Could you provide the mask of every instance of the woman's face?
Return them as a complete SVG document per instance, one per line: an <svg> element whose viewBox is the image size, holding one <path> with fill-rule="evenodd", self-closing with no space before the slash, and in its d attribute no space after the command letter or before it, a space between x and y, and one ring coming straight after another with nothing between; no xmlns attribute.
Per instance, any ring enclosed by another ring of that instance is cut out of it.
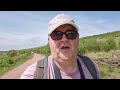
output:
<svg viewBox="0 0 120 90"><path fill-rule="evenodd" d="M54 40L51 38L51 34L48 38L48 41L50 46L51 52L51 53L55 59L61 60L64 61L72 60L74 57L75 59L75 57L77 53L79 41L79 35L77 32L77 37L76 38L71 40L72 39L67 39L66 35L64 33L61 39L59 40ZM59 26L55 31L56 33L56 31L65 32L71 30L73 30L73 32L77 30L72 26L68 24L64 24L66 25ZM70 33L69 31L68 33Z"/></svg>

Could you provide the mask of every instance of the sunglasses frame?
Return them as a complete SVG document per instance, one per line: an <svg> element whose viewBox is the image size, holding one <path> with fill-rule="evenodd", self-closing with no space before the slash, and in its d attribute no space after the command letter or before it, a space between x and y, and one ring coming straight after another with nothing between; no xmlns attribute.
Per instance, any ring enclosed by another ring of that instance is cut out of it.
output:
<svg viewBox="0 0 120 90"><path fill-rule="evenodd" d="M65 32L57 31L53 31L50 35L52 39L58 41L56 40L61 40L63 36L64 33L65 35L68 40L72 40L77 38L78 34L79 34L77 30L71 29L70 29ZM69 37L70 34L72 34L70 35L74 34L74 37ZM58 38L57 35L58 37L57 33L60 33L60 36ZM56 39L55 37L56 35ZM69 32L70 32L70 33L69 33Z"/></svg>

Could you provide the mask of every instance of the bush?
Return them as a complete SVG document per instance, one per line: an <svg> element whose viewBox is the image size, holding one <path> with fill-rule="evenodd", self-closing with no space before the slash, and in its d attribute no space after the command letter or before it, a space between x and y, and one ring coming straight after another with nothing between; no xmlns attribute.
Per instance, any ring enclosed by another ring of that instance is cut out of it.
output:
<svg viewBox="0 0 120 90"><path fill-rule="evenodd" d="M119 39L118 45L118 49L120 49L120 41Z"/></svg>
<svg viewBox="0 0 120 90"><path fill-rule="evenodd" d="M81 55L86 53L87 52L85 48L83 47L84 48L80 47L82 48L79 47L78 49L78 53L81 54Z"/></svg>
<svg viewBox="0 0 120 90"><path fill-rule="evenodd" d="M111 49L115 50L116 48L116 44L114 40L114 38L110 38L106 41L107 43L107 47L106 45L105 51L110 51Z"/></svg>
<svg viewBox="0 0 120 90"><path fill-rule="evenodd" d="M91 51L95 52L100 51L99 45L98 44L96 40L97 39L92 39L87 42L88 44L88 51L90 51L91 53Z"/></svg>
<svg viewBox="0 0 120 90"><path fill-rule="evenodd" d="M26 50L19 50L18 53L21 54L27 53L24 51Z"/></svg>
<svg viewBox="0 0 120 90"><path fill-rule="evenodd" d="M85 47L85 41L84 40L80 40L78 48L78 53L81 54L85 54L87 51Z"/></svg>
<svg viewBox="0 0 120 90"><path fill-rule="evenodd" d="M96 40L97 39L92 38L90 39L86 38L88 39L81 39L80 42L78 49L78 52L81 54L85 54L85 53L90 51L91 53L91 51L95 52L100 51L100 48Z"/></svg>
<svg viewBox="0 0 120 90"><path fill-rule="evenodd" d="M10 66L10 65L15 63L17 61L14 59L10 57L7 56L3 57L0 61L0 67L6 67Z"/></svg>
<svg viewBox="0 0 120 90"><path fill-rule="evenodd" d="M50 55L50 49L49 45L45 45L47 46L43 46L35 49L36 53L39 53L47 56Z"/></svg>
<svg viewBox="0 0 120 90"><path fill-rule="evenodd" d="M114 38L109 37L108 39L101 40L96 43L99 45L100 51L106 51L106 52L111 50L114 49L114 51L117 47L116 48L116 43L114 39Z"/></svg>
<svg viewBox="0 0 120 90"><path fill-rule="evenodd" d="M102 51L107 51L106 48L107 50L107 46L108 46L106 41L100 41L98 42L97 42L99 46L101 52Z"/></svg>
<svg viewBox="0 0 120 90"><path fill-rule="evenodd" d="M7 52L7 55L11 57L15 57L13 56L17 55L17 51L13 50L11 50Z"/></svg>

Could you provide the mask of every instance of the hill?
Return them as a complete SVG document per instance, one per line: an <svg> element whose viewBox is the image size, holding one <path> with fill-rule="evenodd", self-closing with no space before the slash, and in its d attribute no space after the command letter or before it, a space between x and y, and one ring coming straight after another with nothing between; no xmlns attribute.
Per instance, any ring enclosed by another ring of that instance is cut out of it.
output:
<svg viewBox="0 0 120 90"><path fill-rule="evenodd" d="M89 52L93 51L92 52L107 51L120 49L120 31L113 31L115 32L111 32L103 34L95 35L82 38L80 38L79 53L83 54Z"/></svg>

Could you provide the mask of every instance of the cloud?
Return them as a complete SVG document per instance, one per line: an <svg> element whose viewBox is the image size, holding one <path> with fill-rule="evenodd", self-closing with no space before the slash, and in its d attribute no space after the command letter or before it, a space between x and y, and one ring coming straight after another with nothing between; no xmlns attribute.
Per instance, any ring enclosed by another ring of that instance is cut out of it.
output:
<svg viewBox="0 0 120 90"><path fill-rule="evenodd" d="M23 49L22 48L24 49L27 48L36 47L44 45L48 44L47 43L47 36L46 36L43 34L37 33L39 34L33 33L24 33L14 32L8 33L4 32L0 32L0 51L3 50L19 49Z"/></svg>
<svg viewBox="0 0 120 90"><path fill-rule="evenodd" d="M92 18L87 18L83 17L83 19L81 16L81 20L79 20L77 21L81 24L78 24L80 28L80 36L83 37L89 36L97 34L102 34L103 33L110 32L116 29L116 27L115 29L116 25L113 25L112 22L114 20L110 19L105 19L107 18L103 19L101 18L103 17L99 18L94 18L96 17Z"/></svg>
<svg viewBox="0 0 120 90"><path fill-rule="evenodd" d="M29 48L31 47L45 45L43 44L47 43L47 22L45 25L44 17L42 18L40 18L40 14L37 14L32 12L20 11L21 12L13 11L8 11L6 12L0 12L0 50L18 49L21 48Z"/></svg>
<svg viewBox="0 0 120 90"><path fill-rule="evenodd" d="M107 20L98 20L94 23L100 24L105 23L110 21Z"/></svg>
<svg viewBox="0 0 120 90"><path fill-rule="evenodd" d="M44 15L43 17L42 14L38 14L31 12L24 12L26 11L19 12L13 11L15 12L11 11L12 12L5 11L7 12L0 12L0 31L13 32L33 32L42 30L46 30L47 28L46 29L47 25L47 21L48 20L44 19ZM42 16L42 18L40 17Z"/></svg>

